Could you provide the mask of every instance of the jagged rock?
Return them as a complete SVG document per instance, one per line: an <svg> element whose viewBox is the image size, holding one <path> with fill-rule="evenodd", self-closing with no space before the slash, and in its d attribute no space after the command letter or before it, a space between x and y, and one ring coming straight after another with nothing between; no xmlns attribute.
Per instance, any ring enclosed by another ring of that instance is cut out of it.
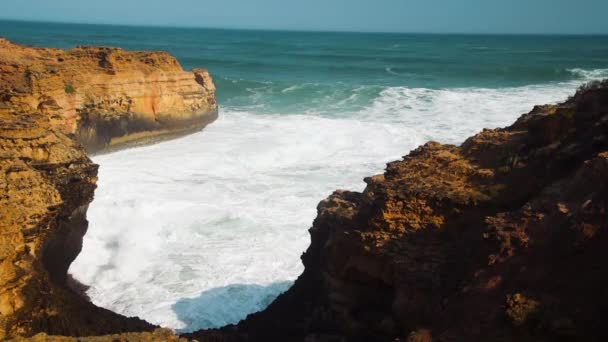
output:
<svg viewBox="0 0 608 342"><path fill-rule="evenodd" d="M215 87L207 70L196 69L191 72L184 71L176 59L164 52L127 51L116 48L94 47L80 47L70 50L24 47L0 38L0 108L19 108L23 111L39 112L48 116L52 127L65 134L70 134L90 152L103 150L175 136L201 129L217 117L217 104L215 98Z"/></svg>
<svg viewBox="0 0 608 342"><path fill-rule="evenodd" d="M17 336L29 336L40 331L53 334L78 336L130 331L149 330L155 328L146 322L121 316L107 310L96 307L69 289L66 282L69 265L81 251L82 239L87 229L86 212L88 205L93 198L98 167L90 161L83 150L72 140L52 126L47 115L33 112L21 112L5 108L0 110L0 334L0 340Z"/></svg>
<svg viewBox="0 0 608 342"><path fill-rule="evenodd" d="M0 340L23 338L43 332L32 338L37 341L72 340L61 336L82 336L151 331L157 327L137 318L128 318L91 304L76 288L74 280L68 277L67 270L82 248L82 239L87 230L86 209L93 198L98 167L90 161L81 145L90 151L106 150L115 146L149 139L153 137L174 135L201 128L218 116L213 83L207 71L200 69L184 72L174 57L162 52L127 52L120 49L88 47L65 50L22 47L0 38ZM166 331L151 332L89 339L94 341L115 340L177 340L178 336Z"/></svg>
<svg viewBox="0 0 608 342"><path fill-rule="evenodd" d="M399 161L389 163L384 174L366 178L367 187L362 193L337 191L319 204L317 217L310 231L312 243L302 258L305 270L292 287L262 312L251 315L239 324L221 329L227 340L250 341L543 341L568 340L602 341L608 338L603 319L608 310L608 269L603 263L608 257L608 81L583 88L572 98L560 105L537 107L509 127L484 131L468 139L460 146L426 143ZM204 339L210 332L200 331L186 336Z"/></svg>

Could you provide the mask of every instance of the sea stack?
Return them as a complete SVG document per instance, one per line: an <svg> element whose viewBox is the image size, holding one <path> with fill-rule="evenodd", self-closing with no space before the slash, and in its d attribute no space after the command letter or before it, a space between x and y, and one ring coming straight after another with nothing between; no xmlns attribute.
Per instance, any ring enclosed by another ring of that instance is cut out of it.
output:
<svg viewBox="0 0 608 342"><path fill-rule="evenodd" d="M195 69L190 72L184 71L178 61L167 52L127 51L118 48L96 47L78 47L70 50L24 47L0 38L0 107L18 108L22 111L38 112L48 117L51 126L64 134L70 135L89 152L98 152L128 145L142 143L176 136L199 130L217 118L218 108L215 96L215 87L209 73L202 69Z"/></svg>

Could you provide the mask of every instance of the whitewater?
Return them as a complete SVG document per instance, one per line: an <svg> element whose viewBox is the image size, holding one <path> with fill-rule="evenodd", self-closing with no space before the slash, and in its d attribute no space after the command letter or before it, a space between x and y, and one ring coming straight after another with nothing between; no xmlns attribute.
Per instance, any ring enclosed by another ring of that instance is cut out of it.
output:
<svg viewBox="0 0 608 342"><path fill-rule="evenodd" d="M584 81L608 76L607 70L571 70L579 76L578 80L516 87L490 88L414 88L395 86L384 87L368 105L354 111L336 109L334 116L312 109L304 113L271 113L256 111L255 107L221 107L219 119L199 133L163 143L92 157L100 165L98 188L88 211L89 229L85 236L83 250L69 270L80 281L91 286L87 293L95 304L128 316L138 316L153 323L183 332L235 323L252 313L262 309L289 287L303 270L300 257L310 242L307 230L315 216L317 203L336 189L364 190L363 178L383 171L386 162L399 159L412 149L429 140L457 144L481 129L506 126L535 105L563 101ZM358 101L356 88L338 104L347 109L349 101ZM297 84L283 88L283 94L298 91Z"/></svg>

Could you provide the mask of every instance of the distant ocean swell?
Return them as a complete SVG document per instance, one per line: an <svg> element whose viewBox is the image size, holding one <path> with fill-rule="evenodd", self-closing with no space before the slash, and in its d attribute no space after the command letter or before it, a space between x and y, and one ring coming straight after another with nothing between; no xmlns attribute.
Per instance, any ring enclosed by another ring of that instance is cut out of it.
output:
<svg viewBox="0 0 608 342"><path fill-rule="evenodd" d="M292 81L257 81L249 79L235 79L219 77L216 82L222 91L219 95L222 104L231 108L235 107L263 106L263 112L281 114L285 112L302 113L309 113L314 110L320 114L332 115L336 113L357 111L365 108L380 97L390 93L392 89L399 89L410 88L405 86L397 86L354 84L343 82L321 83L306 82L296 83ZM449 90L467 92L471 90L480 91L485 89L489 91L493 89L499 92L503 90L510 92L518 88L524 90L544 88L549 92L560 89L570 89L574 86L593 80L608 78L608 69L595 69L589 70L577 68L560 70L560 73L566 73L571 76L566 80L541 83L518 87L477 88L471 87L428 88L429 92L435 90L439 92ZM397 73L387 66L387 73ZM411 87L411 89L426 89L417 87ZM402 84L408 84L406 79Z"/></svg>
<svg viewBox="0 0 608 342"><path fill-rule="evenodd" d="M530 110L535 104L548 103L564 100L578 87L583 83L608 77L608 69L598 69L588 70L575 68L562 70L572 76L569 81L554 82L516 87L490 88L444 88L436 89L399 86L353 85L342 83L325 84L319 83L284 84L280 82L257 82L249 80L220 80L232 84L223 88L229 98L223 102L223 107L226 112L244 112L281 115L300 114L313 115L331 118L347 117L362 120L401 123L408 127L418 129L425 138L454 143L471 134L481 127L491 127L508 125L513 119L514 115L522 114ZM440 116L442 120L434 120Z"/></svg>

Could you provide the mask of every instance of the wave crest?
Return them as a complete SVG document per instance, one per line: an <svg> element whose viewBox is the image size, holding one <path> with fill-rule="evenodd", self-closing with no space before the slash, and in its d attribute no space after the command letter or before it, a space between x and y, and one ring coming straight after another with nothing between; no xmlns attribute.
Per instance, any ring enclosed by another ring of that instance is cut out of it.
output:
<svg viewBox="0 0 608 342"><path fill-rule="evenodd" d="M582 78L588 81L598 80L599 79L608 78L608 68L606 69L592 69L590 70L578 68L575 68L571 69L567 69L567 71L577 77Z"/></svg>

